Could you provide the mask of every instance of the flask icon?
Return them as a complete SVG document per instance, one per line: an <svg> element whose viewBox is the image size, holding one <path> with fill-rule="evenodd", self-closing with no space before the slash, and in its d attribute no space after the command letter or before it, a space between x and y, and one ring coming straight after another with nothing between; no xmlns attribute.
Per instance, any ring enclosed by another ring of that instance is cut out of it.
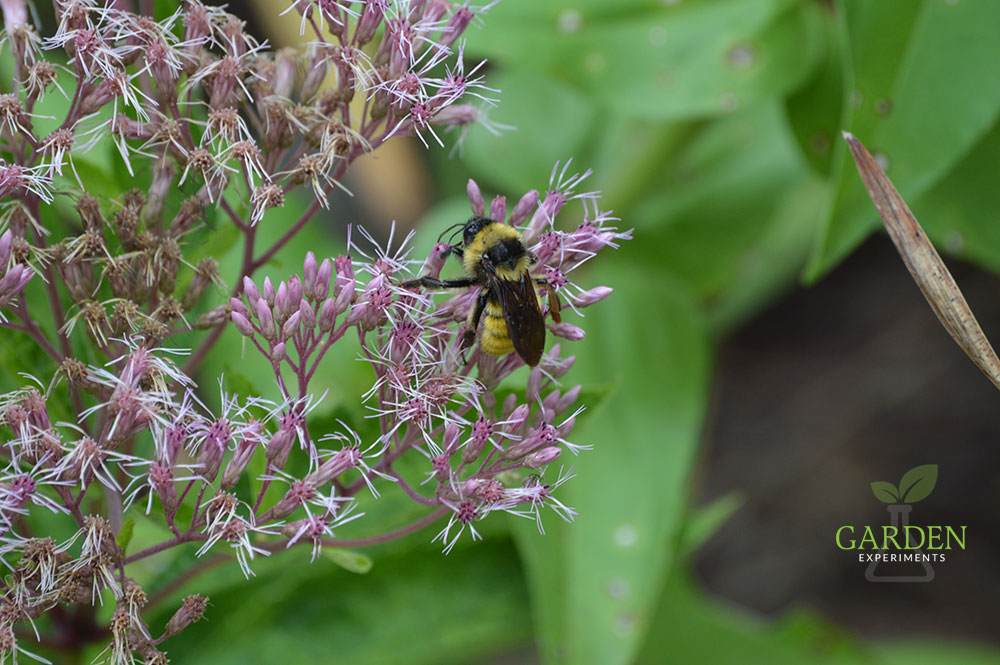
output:
<svg viewBox="0 0 1000 665"><path fill-rule="evenodd" d="M912 504L925 498L930 494L936 484L938 465L929 464L916 467L905 473L897 486L885 481L871 482L871 488L877 499L887 504L890 526L895 528L894 536L890 538L891 530L883 529L882 548L876 552L865 573L866 579L871 582L928 582L934 579L935 574L928 557L921 549L913 546L908 532L909 520Z"/></svg>
<svg viewBox="0 0 1000 665"><path fill-rule="evenodd" d="M919 548L910 549L912 544L906 528L909 524L909 516L912 506L908 504L891 504L886 507L890 514L890 525L895 527L898 541L902 542L905 549L899 550L890 548L877 550L875 560L868 565L865 575L869 582L928 582L934 579L935 574L926 554ZM912 558L909 560L893 560L892 556L899 557L904 556Z"/></svg>

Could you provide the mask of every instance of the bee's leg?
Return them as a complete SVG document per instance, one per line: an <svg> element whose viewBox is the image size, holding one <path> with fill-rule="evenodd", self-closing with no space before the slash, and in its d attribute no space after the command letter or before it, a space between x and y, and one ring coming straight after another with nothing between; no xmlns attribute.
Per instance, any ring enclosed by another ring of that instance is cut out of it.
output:
<svg viewBox="0 0 1000 665"><path fill-rule="evenodd" d="M485 306L487 302L487 295L483 293L479 295L473 308L470 312L467 322L467 328L463 335L461 346L463 350L471 347L475 341L476 335Z"/></svg>
<svg viewBox="0 0 1000 665"><path fill-rule="evenodd" d="M401 283L402 288L414 288L419 286L430 289L441 289L466 288L475 284L474 280L467 278L448 280L442 280L428 276L424 276L417 279L406 281Z"/></svg>
<svg viewBox="0 0 1000 665"><path fill-rule="evenodd" d="M547 295L547 299L551 316L556 323L561 323L561 304L555 288L544 278L536 278L535 283L546 288Z"/></svg>

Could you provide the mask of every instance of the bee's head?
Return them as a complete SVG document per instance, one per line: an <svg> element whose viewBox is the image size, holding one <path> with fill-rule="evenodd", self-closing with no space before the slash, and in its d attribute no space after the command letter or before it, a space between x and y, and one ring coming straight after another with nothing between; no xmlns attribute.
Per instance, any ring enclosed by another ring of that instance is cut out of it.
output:
<svg viewBox="0 0 1000 665"><path fill-rule="evenodd" d="M485 227L493 222L485 217L473 217L467 222L465 224L463 228L463 245L468 246L479 232Z"/></svg>
<svg viewBox="0 0 1000 665"><path fill-rule="evenodd" d="M474 237L486 226L492 221L484 217L474 217L465 222L461 222L453 225L445 229L439 237L437 241L441 242L445 235L451 232L448 238L448 243L454 246L457 234L462 234L462 245L467 246L471 243Z"/></svg>

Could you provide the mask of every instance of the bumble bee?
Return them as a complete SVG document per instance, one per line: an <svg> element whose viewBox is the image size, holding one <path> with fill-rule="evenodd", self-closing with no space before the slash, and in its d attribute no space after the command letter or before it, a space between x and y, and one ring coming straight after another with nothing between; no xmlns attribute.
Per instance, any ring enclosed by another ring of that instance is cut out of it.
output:
<svg viewBox="0 0 1000 665"><path fill-rule="evenodd" d="M467 318L467 327L462 340L462 348L468 348L475 342L481 319L485 318L479 338L480 349L486 354L500 356L514 351L530 366L537 365L544 349L545 327L536 285L547 289L549 307L553 320L561 322L559 301L554 289L546 279L532 276L531 272L538 262L537 256L526 248L520 233L514 227L483 217L475 217L446 229L439 238L455 228L451 238L461 233L461 244L450 243L449 251L460 258L467 275L465 279L443 280L427 276L402 283L405 288L422 287L435 289L479 287L479 295Z"/></svg>

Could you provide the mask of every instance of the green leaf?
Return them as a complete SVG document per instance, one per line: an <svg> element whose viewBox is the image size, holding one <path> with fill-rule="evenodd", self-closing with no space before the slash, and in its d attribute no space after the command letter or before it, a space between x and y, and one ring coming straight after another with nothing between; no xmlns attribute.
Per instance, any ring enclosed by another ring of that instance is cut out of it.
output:
<svg viewBox="0 0 1000 665"><path fill-rule="evenodd" d="M804 162L787 125L782 105L776 102L737 113L693 131L670 162L658 170L662 182L624 218L637 227L636 236L645 240L626 249L634 260L653 266L664 266L690 286L707 307L713 330L724 332L794 281L805 263L821 218L816 201L825 197L827 189Z"/></svg>
<svg viewBox="0 0 1000 665"><path fill-rule="evenodd" d="M935 463L916 467L906 472L899 483L900 502L913 503L926 498L932 491L936 484L938 467Z"/></svg>
<svg viewBox="0 0 1000 665"><path fill-rule="evenodd" d="M378 564L364 577L331 568L320 561L310 564L308 548L296 548L254 561L255 578L245 580L235 563L227 563L188 584L177 596L198 591L212 596L207 619L186 629L183 636L168 641L162 646L173 662L230 665L249 663L315 664L335 661L361 665L381 665L404 662L408 665L454 665L489 661L494 654L515 648L530 640L530 614L526 610L528 602L515 551L508 539L499 538L473 544L466 539L446 557L438 547L414 546L414 542L426 543L433 535L425 532L416 535L407 548L389 554L376 547ZM163 625L177 605L166 602L150 625Z"/></svg>
<svg viewBox="0 0 1000 665"><path fill-rule="evenodd" d="M856 643L849 633L819 616L798 612L777 620L767 620L730 602L716 602L700 590L685 567L672 573L653 619L653 627L637 661L641 663L682 663L686 665L745 665L749 663L764 663L771 665L879 665L869 655L865 646Z"/></svg>
<svg viewBox="0 0 1000 665"><path fill-rule="evenodd" d="M902 641L896 641L873 645L871 653L881 665L937 665L945 662L951 665L997 665L998 655L995 647L961 644L953 642L935 643L921 638Z"/></svg>
<svg viewBox="0 0 1000 665"><path fill-rule="evenodd" d="M744 505L744 498L734 491L720 497L706 506L700 508L691 515L685 523L681 532L679 549L688 555L705 542Z"/></svg>
<svg viewBox="0 0 1000 665"><path fill-rule="evenodd" d="M630 662L644 635L668 565L677 553L677 537L686 512L688 479L706 403L709 366L707 339L695 306L684 286L655 270L637 270L620 260L603 263L601 271L588 274L588 284L612 283L616 292L599 306L587 311L587 339L569 348L577 357L573 379L587 384L615 383L616 391L571 438L595 447L574 460L576 477L565 485L559 498L579 511L580 518L570 525L560 524L549 514L544 537L527 520L515 523L515 534L526 564L538 623L540 647L546 662L621 664ZM613 491L594 491L612 482Z"/></svg>
<svg viewBox="0 0 1000 665"><path fill-rule="evenodd" d="M789 123L807 160L818 173L828 175L833 165L834 147L840 136L839 132L845 88L844 53L847 47L846 30L843 19L843 12L824 13L824 30L816 36L823 38L822 58L812 77L789 97L786 104Z"/></svg>
<svg viewBox="0 0 1000 665"><path fill-rule="evenodd" d="M1000 188L995 186L996 155L1000 153L1000 123L996 123L986 136L962 161L950 174L921 196L910 202L913 212L929 236L940 251L952 254L996 272L1000 272L1000 224L995 223L995 216L1000 207Z"/></svg>
<svg viewBox="0 0 1000 665"><path fill-rule="evenodd" d="M994 75L993 64L1000 59L1000 40L994 39L996 26L1000 23L1000 4L987 2L944 2L937 0L886 0L879 2L842 0L850 43L844 125L889 166L887 172L905 199L915 198L944 177L992 126L1000 110L1000 79ZM814 280L830 269L878 226L877 216L850 159L844 159L846 148L836 140L839 184L825 228L819 238L807 276Z"/></svg>
<svg viewBox="0 0 1000 665"><path fill-rule="evenodd" d="M526 71L510 72L500 71L490 77L490 85L501 89L505 97L519 102L501 106L491 113L490 120L516 128L496 136L479 127L470 134L464 146L465 161L472 170L487 177L506 191L522 193L547 182L553 163L577 156L585 146L587 138L592 132L596 115L592 103L562 82Z"/></svg>
<svg viewBox="0 0 1000 665"><path fill-rule="evenodd" d="M372 559L366 555L354 550L330 547L324 547L322 551L324 556L340 567L350 572L358 574L366 574L372 569L373 563Z"/></svg>
<svg viewBox="0 0 1000 665"><path fill-rule="evenodd" d="M231 363L227 362L224 364L223 381L223 387L229 393L238 395L242 397L256 397L262 394L254 385L253 381L241 371L236 369Z"/></svg>
<svg viewBox="0 0 1000 665"><path fill-rule="evenodd" d="M116 537L116 542L121 549L124 555L130 542L133 536L136 519L130 518L124 521Z"/></svg>
<svg viewBox="0 0 1000 665"><path fill-rule="evenodd" d="M811 70L818 55L819 10L815 4L790 0L728 0L713 2L684 2L668 8L649 3L632 11L606 5L554 5L527 0L513 0L498 5L471 47L523 70L543 72L569 83L586 96L618 113L638 117L675 120L721 114L787 92L797 86Z"/></svg>
<svg viewBox="0 0 1000 665"><path fill-rule="evenodd" d="M899 503L900 499L899 492L895 486L886 481L877 481L871 483L871 487L876 498L885 503L892 504Z"/></svg>

